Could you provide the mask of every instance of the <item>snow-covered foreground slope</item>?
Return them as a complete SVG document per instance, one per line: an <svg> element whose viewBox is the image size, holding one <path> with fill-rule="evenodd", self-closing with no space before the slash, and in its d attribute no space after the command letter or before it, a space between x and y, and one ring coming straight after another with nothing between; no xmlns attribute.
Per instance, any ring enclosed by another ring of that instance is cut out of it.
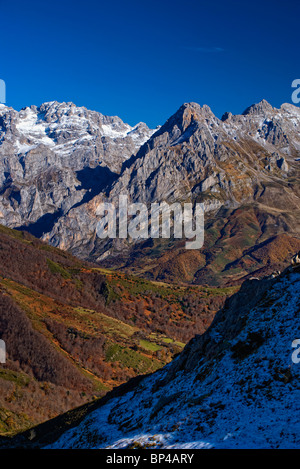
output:
<svg viewBox="0 0 300 469"><path fill-rule="evenodd" d="M228 301L223 311L219 312L209 330L203 336L196 336L173 362L158 372L144 379L131 391L120 397L109 400L106 404L91 413L76 427L65 432L51 447L56 448L128 448L132 447L171 448L295 448L300 446L300 388L299 384L300 364L292 362L293 341L300 338L299 318L300 302L300 272L287 272L274 279L245 281L240 291Z"/></svg>

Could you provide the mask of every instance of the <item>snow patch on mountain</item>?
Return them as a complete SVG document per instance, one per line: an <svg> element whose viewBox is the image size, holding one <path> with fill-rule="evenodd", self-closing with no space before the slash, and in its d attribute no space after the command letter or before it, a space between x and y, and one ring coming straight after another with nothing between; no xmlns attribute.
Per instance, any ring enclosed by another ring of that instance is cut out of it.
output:
<svg viewBox="0 0 300 469"><path fill-rule="evenodd" d="M76 141L78 146L85 140L95 140L102 137L114 140L117 139L131 138L135 147L138 148L156 131L148 128L144 123L140 123L133 127L124 123L118 118L109 118L93 111L88 111L84 108L79 108L71 103L63 103L49 102L42 105L42 112L37 108L28 108L23 109L19 112L16 127L20 138L13 143L19 152L26 152L35 147L41 144L51 147L54 152L61 153L72 152L72 147ZM63 136L65 141L62 143L58 144L58 137ZM71 137L75 134L75 138Z"/></svg>

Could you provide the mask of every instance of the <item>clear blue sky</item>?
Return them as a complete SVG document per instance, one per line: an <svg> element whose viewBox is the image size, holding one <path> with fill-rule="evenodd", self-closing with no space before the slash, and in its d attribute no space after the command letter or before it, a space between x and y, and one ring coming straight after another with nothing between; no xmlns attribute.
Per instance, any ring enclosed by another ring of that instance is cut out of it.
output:
<svg viewBox="0 0 300 469"><path fill-rule="evenodd" d="M38 105L46 101L68 101L110 115L118 115L131 125L144 120L151 128L163 123L184 102L192 101L209 105L218 118L226 111L241 113L247 106L264 98L277 108L284 102L291 102L291 81L300 77L299 42L300 0L217 0L213 1L191 0L99 0L59 0L44 1L26 0L0 0L0 25L1 37L0 78L5 80L7 88L7 104L17 109L33 104Z"/></svg>

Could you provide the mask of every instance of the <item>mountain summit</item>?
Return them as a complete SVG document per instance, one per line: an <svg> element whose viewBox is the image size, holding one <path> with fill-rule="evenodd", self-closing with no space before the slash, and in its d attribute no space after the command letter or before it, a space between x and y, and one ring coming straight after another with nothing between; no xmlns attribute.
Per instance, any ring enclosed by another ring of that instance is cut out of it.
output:
<svg viewBox="0 0 300 469"><path fill-rule="evenodd" d="M256 104L254 104L247 108L242 114L243 115L264 115L269 112L271 113L274 109L264 98L263 100Z"/></svg>

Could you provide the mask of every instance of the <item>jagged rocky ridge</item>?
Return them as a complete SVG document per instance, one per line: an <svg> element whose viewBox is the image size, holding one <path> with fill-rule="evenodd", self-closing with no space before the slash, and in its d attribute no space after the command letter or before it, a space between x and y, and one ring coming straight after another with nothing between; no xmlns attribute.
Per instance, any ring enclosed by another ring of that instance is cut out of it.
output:
<svg viewBox="0 0 300 469"><path fill-rule="evenodd" d="M2 107L2 143L0 151L4 168L1 201L2 223L12 227L28 225L31 231L53 245L70 251L79 257L144 272L151 278L170 280L175 270L183 282L220 283L218 272L224 271L227 280L234 280L266 267L271 260L271 254L266 261L258 260L252 248L263 249L266 243L273 243L274 236L285 235L280 261L285 261L296 247L299 230L299 197L300 109L285 103L277 110L264 100L250 107L241 115L234 116L228 112L219 120L206 105L186 103L161 127L154 132L141 125L131 130L117 118L109 118L70 104L49 103L38 108L28 108L20 113ZM99 240L96 235L97 216L96 209L101 201L117 201L120 194L128 194L131 201L150 203L154 201L202 202L211 210L207 212L206 243L203 253L195 253L195 261L189 261L181 243L172 241L168 244L159 242L134 243L130 240ZM38 146L26 152L33 139ZM236 233L238 227L245 227L242 235ZM25 140L20 137L20 128L24 133ZM33 133L31 124L36 119Z"/></svg>
<svg viewBox="0 0 300 469"><path fill-rule="evenodd" d="M258 249L275 235L286 234L298 238L299 228L299 164L298 160L300 145L299 135L300 123L300 113L297 107L285 104L278 111L264 101L246 110L242 116L225 115L221 121L212 112L209 107L191 103L184 104L140 149L136 156L125 162L119 178L114 182L110 191L98 195L85 206L74 208L65 216L60 218L45 239L52 244L71 250L78 256L127 268L134 267L137 272L141 270L152 278L167 280L175 276L171 273L179 269L182 280L218 284L218 271L229 267L228 279L240 277L263 267L263 262L258 261L252 254L243 258L245 252L257 245ZM130 201L150 203L156 201L203 202L209 210L219 206L219 210L207 211L206 244L202 257L195 253L197 260L192 266L180 241L169 246L154 242L137 252L137 245L130 240L102 241L95 234L97 221L96 210L99 203L106 200L116 202L120 194L128 194ZM282 243L286 251L281 260L288 258L292 251L287 246L292 240L286 240ZM180 254L188 271L177 267ZM153 266L145 267L153 253ZM244 233L235 237L238 225ZM88 238L81 236L89 226ZM174 252L163 257L170 247ZM222 242L227 229L229 241L226 237ZM242 206L242 214L237 210Z"/></svg>
<svg viewBox="0 0 300 469"><path fill-rule="evenodd" d="M118 117L111 117L68 103L48 102L38 107L34 106L28 107L19 112L0 104L0 140L1 190L0 221L7 226L12 227L35 223L39 220L44 221L42 229L46 232L48 227L54 219L67 214L71 207L90 199L116 177L120 170L123 162L136 152L154 131L149 129L143 122L133 127L125 123Z"/></svg>
<svg viewBox="0 0 300 469"><path fill-rule="evenodd" d="M293 265L277 277L244 282L239 292L229 299L222 310L217 314L211 326L203 335L195 337L186 347L182 353L163 369L137 382L115 391L90 412L76 425L64 432L61 424L57 427L53 421L21 436L11 443L16 446L28 446L58 448L258 448L299 448L300 400L300 364L292 360L292 342L300 337L299 320L300 270L299 257L294 259Z"/></svg>

